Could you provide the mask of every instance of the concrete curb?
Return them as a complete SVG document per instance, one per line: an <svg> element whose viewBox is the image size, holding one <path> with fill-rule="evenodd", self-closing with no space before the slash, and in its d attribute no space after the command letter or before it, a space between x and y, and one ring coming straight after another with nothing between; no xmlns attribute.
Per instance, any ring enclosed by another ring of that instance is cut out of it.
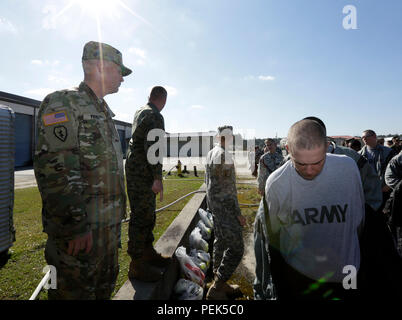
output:
<svg viewBox="0 0 402 320"><path fill-rule="evenodd" d="M199 221L198 208L206 208L206 193L196 193L186 205L160 238L155 245L155 249L163 255L173 257L173 261L165 271L162 279L157 282L150 283L134 280L127 280L112 300L168 300L180 274L180 266L174 254L177 248L182 245L187 248L189 245L188 241L190 233ZM203 184L199 190L205 190L205 184Z"/></svg>

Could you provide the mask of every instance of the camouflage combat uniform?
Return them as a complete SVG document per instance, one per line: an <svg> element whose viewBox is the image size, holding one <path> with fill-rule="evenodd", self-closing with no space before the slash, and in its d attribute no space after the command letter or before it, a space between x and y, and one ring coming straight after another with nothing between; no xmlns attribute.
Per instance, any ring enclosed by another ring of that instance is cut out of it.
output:
<svg viewBox="0 0 402 320"><path fill-rule="evenodd" d="M155 179L162 180L162 163L158 163L153 165L148 162L147 155L148 150L156 141L147 141L147 135L153 129L159 129L164 130L164 118L154 104L150 102L147 105L139 109L135 114L132 130L132 137L129 144L129 149L125 166L126 170L127 190L130 203L131 211L129 226L129 231L128 254L134 259L140 258L143 254L145 248L152 245L154 238L152 231L155 225L156 194L152 191L152 186Z"/></svg>
<svg viewBox="0 0 402 320"><path fill-rule="evenodd" d="M239 264L242 258L244 250L244 246L242 234L242 227L237 217L242 214L241 213L238 203L237 195L235 169L232 157L219 143L208 153L205 177L205 182L207 186L207 204L213 215L214 223L214 232L215 238L213 252L213 267L214 273L221 281L227 281L231 276Z"/></svg>
<svg viewBox="0 0 402 320"><path fill-rule="evenodd" d="M280 150L281 149L277 149L275 153L271 154L270 152L265 153L259 160L258 173L257 182L258 180L258 189L262 192L264 192L265 188L265 184L267 179L272 172L278 168L283 160L283 156Z"/></svg>
<svg viewBox="0 0 402 320"><path fill-rule="evenodd" d="M57 290L49 290L49 299L109 299L114 287L119 268L118 261L118 247L120 243L121 220L126 216L126 202L122 153L119 136L112 120L113 114L103 99L99 99L83 81L78 88L54 92L46 97L40 107L38 118L38 138L34 159L34 169L43 204L42 215L43 227L48 236L45 254L47 264L56 266L57 274ZM82 251L75 257L67 254L68 241L88 233L92 230L93 246L89 254Z"/></svg>

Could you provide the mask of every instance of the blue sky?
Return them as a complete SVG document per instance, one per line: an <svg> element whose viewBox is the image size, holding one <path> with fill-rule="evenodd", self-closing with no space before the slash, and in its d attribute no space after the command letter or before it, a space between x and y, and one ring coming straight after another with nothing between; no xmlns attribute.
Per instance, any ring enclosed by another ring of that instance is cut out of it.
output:
<svg viewBox="0 0 402 320"><path fill-rule="evenodd" d="M123 54L123 62L133 70L133 74L125 78L119 92L105 98L118 119L131 123L135 110L146 103L150 88L156 85L166 86L169 93L167 105L163 112L167 132L187 132L215 130L218 125L231 124L238 133L255 133L256 137L283 137L294 122L306 116L318 116L325 122L329 135L360 135L363 130L370 128L379 134L402 133L402 40L402 1L398 0L229 0L115 0L80 1L62 0L1 0L0 5L0 22L1 56L0 90L40 100L49 92L78 85L83 77L81 65L82 48L87 41L99 39L118 48ZM354 4L357 14L357 30L343 29L343 7ZM97 8L89 9L90 2L97 4Z"/></svg>

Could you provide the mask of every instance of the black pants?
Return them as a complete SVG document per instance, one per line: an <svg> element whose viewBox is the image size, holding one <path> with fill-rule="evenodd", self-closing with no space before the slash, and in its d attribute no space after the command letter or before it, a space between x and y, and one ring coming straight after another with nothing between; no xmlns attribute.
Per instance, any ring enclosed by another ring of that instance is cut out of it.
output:
<svg viewBox="0 0 402 320"><path fill-rule="evenodd" d="M387 218L382 212L382 210L374 211L366 205L365 225L360 245L361 249L361 259L364 270L363 293L366 299L402 299L402 260L399 256L394 245L391 233L387 225Z"/></svg>
<svg viewBox="0 0 402 320"><path fill-rule="evenodd" d="M273 280L275 286L279 301L290 300L352 300L357 299L360 295L360 289L343 289L342 283L321 282L308 278L287 264L279 251L270 245L271 265L271 269ZM359 272L357 276L357 287L359 288L359 279L360 277Z"/></svg>

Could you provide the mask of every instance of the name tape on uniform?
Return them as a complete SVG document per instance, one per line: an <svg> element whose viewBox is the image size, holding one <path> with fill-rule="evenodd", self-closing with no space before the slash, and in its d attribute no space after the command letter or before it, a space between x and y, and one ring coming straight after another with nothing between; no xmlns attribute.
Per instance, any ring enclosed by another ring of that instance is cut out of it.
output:
<svg viewBox="0 0 402 320"><path fill-rule="evenodd" d="M57 112L49 114L44 115L43 118L44 125L47 126L62 123L67 122L69 121L67 116L66 112L62 111L64 112Z"/></svg>

